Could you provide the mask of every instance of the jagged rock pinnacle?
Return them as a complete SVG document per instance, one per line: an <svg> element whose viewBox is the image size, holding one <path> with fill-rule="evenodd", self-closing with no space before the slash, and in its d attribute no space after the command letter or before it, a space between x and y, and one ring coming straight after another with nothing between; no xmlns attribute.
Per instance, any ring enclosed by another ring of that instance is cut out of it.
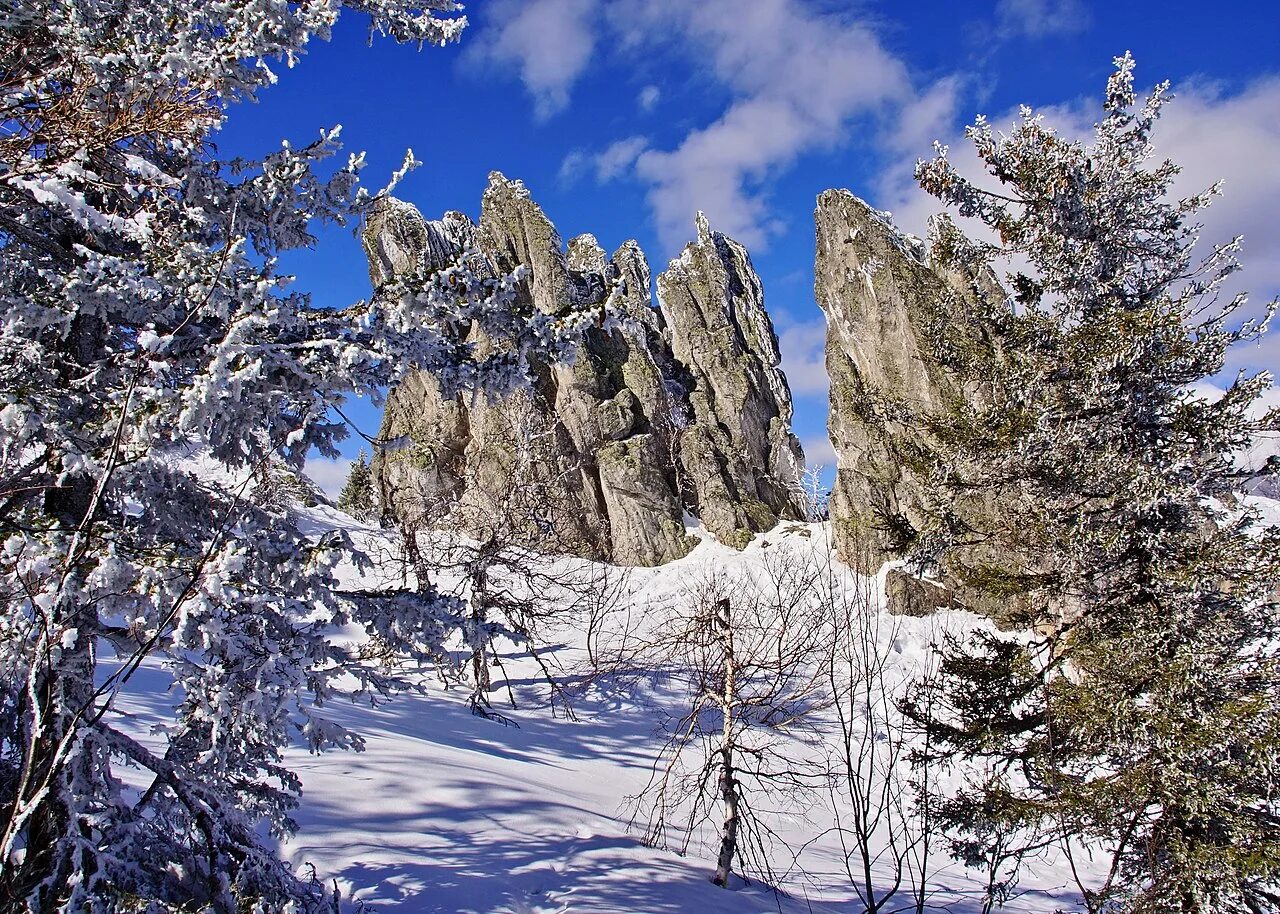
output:
<svg viewBox="0 0 1280 914"><path fill-rule="evenodd" d="M574 364L539 366L534 389L497 404L444 397L430 375L416 374L390 393L380 437L388 443L373 462L384 505L402 522L433 523L449 517L464 526L467 514L480 509L488 493L510 491L517 464L538 475L537 488L548 495L540 523L528 532L531 545L634 565L657 565L684 555L694 543L685 533L681 515L688 509L724 541L740 546L782 518L800 518L798 479L803 457L790 427L792 406L758 278L743 247L711 231L704 214L697 215L697 238L658 280L661 307L652 304L649 266L638 244L628 240L608 259L594 235L579 235L566 247L523 183L493 171L483 197L479 225L451 218L430 223L402 201L386 204L384 216L371 215L363 237L375 283L410 268L429 270L440 265L436 250L455 252L459 238L471 241L501 270L529 269L519 295L545 314L600 302L620 286L619 307L633 321L623 330L591 329ZM515 459L532 447L544 449L533 462Z"/></svg>

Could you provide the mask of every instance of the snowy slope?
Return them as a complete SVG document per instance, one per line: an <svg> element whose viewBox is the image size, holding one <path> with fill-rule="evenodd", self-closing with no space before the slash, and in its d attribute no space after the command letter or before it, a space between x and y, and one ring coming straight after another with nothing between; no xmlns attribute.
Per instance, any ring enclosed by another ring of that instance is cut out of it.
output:
<svg viewBox="0 0 1280 914"><path fill-rule="evenodd" d="M519 708L500 705L507 693L500 688L493 700L512 725L471 715L463 689L446 690L427 676L425 694L406 695L378 707L343 705L328 707L328 714L364 735L367 748L362 753L290 754L288 764L301 774L305 789L298 830L283 851L297 866L311 865L350 897L397 914L480 912L807 912L860 910L842 865L831 802L825 792L814 793L806 807L781 807L774 823L787 846L801 852L794 860L781 849L772 864L782 876L779 894L755 883L722 890L708 882L715 861L708 834L694 841L687 856L645 846L629 828L626 799L643 789L661 745L660 719L679 697L661 676L603 679L575 690L573 721L550 713L547 686L526 654L514 649L502 659ZM658 568L629 572L622 616L642 621L679 604L690 582L714 570L750 571L779 549L821 558L828 546L825 525L788 525L760 537L741 554L707 538L686 559ZM885 619L881 646L900 675L911 675L942 628L960 632L986 623L965 613L942 613L928 619ZM1019 894L1004 910L1050 912L1069 891L1066 873L1051 861L1042 861L1023 877ZM956 911L978 911L983 883L940 854L933 902ZM134 715L139 733L171 703L161 673L154 671L124 709ZM571 687L581 681L586 655L575 631L554 632L550 652ZM307 510L316 531L341 525L373 546L381 535L325 505ZM866 584L841 567L850 588Z"/></svg>

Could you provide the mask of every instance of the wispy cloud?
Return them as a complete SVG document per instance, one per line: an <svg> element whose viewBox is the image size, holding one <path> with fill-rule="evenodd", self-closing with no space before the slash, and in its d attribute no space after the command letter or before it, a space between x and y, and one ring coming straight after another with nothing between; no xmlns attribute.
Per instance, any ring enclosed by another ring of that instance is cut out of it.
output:
<svg viewBox="0 0 1280 914"><path fill-rule="evenodd" d="M919 189L914 176L915 165L918 160L932 155L934 140L956 137L955 121L961 82L957 77L951 77L939 81L927 91L903 108L896 129L884 142L888 164L873 182L877 195L877 203L892 210L898 227L922 236L928 216L937 210L936 204Z"/></svg>
<svg viewBox="0 0 1280 914"><path fill-rule="evenodd" d="M1091 19L1089 12L1079 0L999 0L996 10L998 33L1004 38L1021 36L1039 38L1055 34L1064 34L1082 31L1090 25Z"/></svg>
<svg viewBox="0 0 1280 914"><path fill-rule="evenodd" d="M658 103L661 97L661 91L657 85L647 85L637 94L637 105L642 112L649 112L653 110Z"/></svg>
<svg viewBox="0 0 1280 914"><path fill-rule="evenodd" d="M830 383L825 363L826 320L797 321L785 311L778 311L775 315L775 321L779 336L779 346L782 357L782 367L792 391L797 397L808 396L826 397Z"/></svg>
<svg viewBox="0 0 1280 914"><path fill-rule="evenodd" d="M635 136L618 141L612 144L594 158L593 162L598 182L607 182L632 167L638 157L644 153L648 145L647 141L644 137Z"/></svg>
<svg viewBox="0 0 1280 914"><path fill-rule="evenodd" d="M330 498L336 500L345 484L353 461L345 458L326 458L313 455L307 458L303 472Z"/></svg>
<svg viewBox="0 0 1280 914"><path fill-rule="evenodd" d="M826 435L805 438L802 442L806 465L814 469L819 467L831 469L837 466L837 456L833 444Z"/></svg>
<svg viewBox="0 0 1280 914"><path fill-rule="evenodd" d="M600 152L593 153L583 149L572 150L563 159L558 174L562 181L574 181L586 174L591 174L597 183L606 183L631 168L640 154L647 148L648 142L644 137L634 136L614 142Z"/></svg>
<svg viewBox="0 0 1280 914"><path fill-rule="evenodd" d="M515 70L533 100L535 116L544 120L568 107L572 87L585 71L594 52L597 30L596 20L600 9L598 0L491 0L483 6L482 22L465 53L464 60L473 69L496 67Z"/></svg>
<svg viewBox="0 0 1280 914"><path fill-rule="evenodd" d="M696 210L704 210L717 228L751 246L762 246L784 227L769 205L769 180L807 153L836 146L848 140L852 123L864 117L874 120L915 103L915 94L904 62L885 49L869 25L851 16L826 13L800 0L708 0L695 4L674 0L654 0L646 4L616 3L607 8L616 31L634 45L669 45L673 33L682 36L681 47L698 61L705 61L711 75L732 92L728 105L708 123L690 130L672 149L648 148L636 157L632 173L648 187L648 199L661 241L673 251L686 236Z"/></svg>
<svg viewBox="0 0 1280 914"><path fill-rule="evenodd" d="M602 33L602 47L640 52L683 53L730 92L729 102L666 149L636 135L619 139L601 151L575 150L563 159L559 177L569 181L590 173L599 183L630 176L647 187L647 198L661 243L672 252L687 238L696 210L704 210L716 227L752 247L762 247L785 227L770 204L770 181L806 154L848 142L854 123L870 124L880 140L897 149L931 123L954 97L955 85L946 80L921 95L915 90L904 62L885 48L870 25L854 16L831 13L805 0L705 0L692 4L684 0L492 0L467 58L474 64L515 69L534 99L536 116L545 118L566 108L574 85L586 71ZM662 97L658 85L647 84L635 96L638 110L651 111Z"/></svg>

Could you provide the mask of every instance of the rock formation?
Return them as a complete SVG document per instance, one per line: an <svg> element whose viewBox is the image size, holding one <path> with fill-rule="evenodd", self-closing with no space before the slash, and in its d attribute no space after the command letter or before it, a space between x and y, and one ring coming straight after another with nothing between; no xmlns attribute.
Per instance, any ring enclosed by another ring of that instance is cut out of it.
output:
<svg viewBox="0 0 1280 914"><path fill-rule="evenodd" d="M723 235L711 231L704 215L697 214L697 237L657 280L659 305L672 331L669 337L673 356L683 380L682 398L688 405L681 444L681 462L695 493L695 506L701 520L723 540L740 547L756 533L771 528L780 516L796 516L794 486L804 464L800 448L790 429L792 414L790 391L778 366L780 359L777 340L763 303L763 291L744 247Z"/></svg>
<svg viewBox="0 0 1280 914"><path fill-rule="evenodd" d="M940 267L935 254L940 246L964 242L957 229L943 217L932 222L930 247L895 230L888 218L845 190L829 190L817 198L815 295L827 318L826 364L831 380L829 432L839 460L830 506L834 537L841 559L864 573L873 573L887 560L904 555L926 522L924 480L931 471L930 454L934 443L922 418L945 416L950 409L984 395L982 390L964 377L965 353L973 348L998 346L989 317L1004 306L1005 294L991 271L968 272Z"/></svg>
<svg viewBox="0 0 1280 914"><path fill-rule="evenodd" d="M389 199L378 202L362 236L375 287L409 269L437 269L466 246L477 246L501 272L527 267L519 292L525 303L550 314L601 303L618 288L617 307L628 320L622 330L589 329L573 364L537 365L532 389L492 403L482 396L446 398L430 374L414 374L389 394L374 470L385 509L402 523L433 524L450 518L466 529L467 519L518 507L528 526L521 534L532 545L630 565L657 565L684 555L695 542L686 535L682 515L689 510L722 540L738 545L784 518L799 519L802 509L797 486L802 457L790 429L791 401L756 274L744 248L698 221L699 236L658 280L660 307L652 305L649 264L633 240L608 257L593 235L578 236L566 246L522 183L493 173L483 198L478 226L458 212L428 222L409 204Z"/></svg>
<svg viewBox="0 0 1280 914"><path fill-rule="evenodd" d="M433 270L448 263L464 248L473 246L475 242L475 225L463 213L447 212L442 219L428 222L412 205L391 197L383 197L376 200L367 218L362 235L362 241L369 264L371 282L375 289L394 276L417 269Z"/></svg>

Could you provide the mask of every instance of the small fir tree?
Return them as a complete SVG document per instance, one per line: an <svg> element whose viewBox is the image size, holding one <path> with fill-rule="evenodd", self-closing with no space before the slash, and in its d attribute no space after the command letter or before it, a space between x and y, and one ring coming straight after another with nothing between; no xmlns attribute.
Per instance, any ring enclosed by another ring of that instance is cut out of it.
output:
<svg viewBox="0 0 1280 914"><path fill-rule="evenodd" d="M377 508L372 473L365 450L361 449L356 461L352 463L347 479L337 501L337 506L358 519L371 520L376 516Z"/></svg>

